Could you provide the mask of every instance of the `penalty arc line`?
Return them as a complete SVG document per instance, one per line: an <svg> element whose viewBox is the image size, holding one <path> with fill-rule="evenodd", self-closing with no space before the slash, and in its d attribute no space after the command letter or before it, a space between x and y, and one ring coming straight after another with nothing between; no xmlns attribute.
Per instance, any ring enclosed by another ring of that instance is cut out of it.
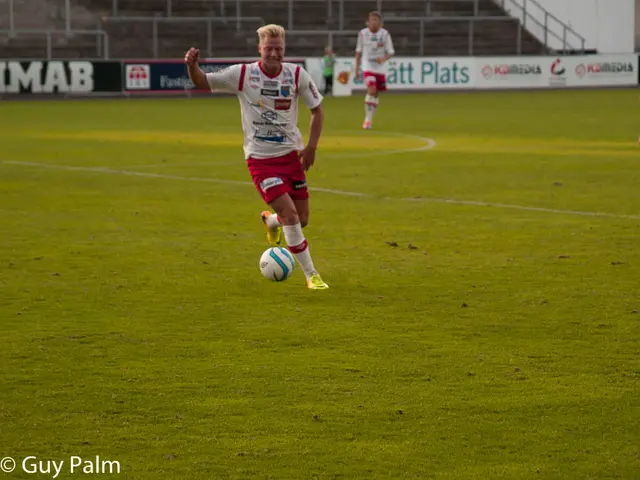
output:
<svg viewBox="0 0 640 480"><path fill-rule="evenodd" d="M526 211L559 214L588 217L599 217L640 220L640 215L629 215L601 212L559 209L488 202L469 200L453 199L437 197L416 197L412 198L402 197L382 197L371 194L318 187L309 187L311 191L351 197L422 203L437 203L483 207L488 207ZM235 185L253 186L253 183L245 181L220 179L207 177L191 177L116 169L101 167L87 167L45 164L34 162L12 161L2 161L3 164L69 171L78 171L161 179Z"/></svg>
<svg viewBox="0 0 640 480"><path fill-rule="evenodd" d="M351 153L341 154L326 154L322 157L334 159L339 158L354 158L390 155L405 153L412 153L423 152L434 148L438 145L435 140L431 138L414 135L390 132L385 132L385 136L390 136L413 139L423 142L423 145L416 147L392 150L379 150L368 152ZM226 166L235 165L239 162L217 162L204 162L184 164L177 165L168 163L156 164L147 164L120 166L119 169L140 168L155 168L169 166L189 167L200 166Z"/></svg>
<svg viewBox="0 0 640 480"><path fill-rule="evenodd" d="M423 145L417 147L392 150L386 150L366 152L339 154L334 154L322 155L326 158L350 158L367 157L385 155L392 155L402 153L406 153L423 152L434 148L438 145L435 140L431 138L415 135L392 132L386 132L382 135L413 139L423 142Z"/></svg>

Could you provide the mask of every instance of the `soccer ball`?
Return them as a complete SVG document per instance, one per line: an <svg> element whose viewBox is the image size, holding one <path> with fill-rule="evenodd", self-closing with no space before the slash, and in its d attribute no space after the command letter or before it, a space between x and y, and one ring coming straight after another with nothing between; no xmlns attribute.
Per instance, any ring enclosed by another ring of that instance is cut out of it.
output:
<svg viewBox="0 0 640 480"><path fill-rule="evenodd" d="M268 279L279 282L286 280L293 273L295 266L295 261L292 255L287 249L280 247L274 247L266 250L261 256L259 265L262 275Z"/></svg>

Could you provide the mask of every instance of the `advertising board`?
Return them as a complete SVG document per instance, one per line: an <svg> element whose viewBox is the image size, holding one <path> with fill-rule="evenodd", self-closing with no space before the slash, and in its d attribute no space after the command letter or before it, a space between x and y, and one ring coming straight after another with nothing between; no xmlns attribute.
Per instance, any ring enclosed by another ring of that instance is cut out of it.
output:
<svg viewBox="0 0 640 480"><path fill-rule="evenodd" d="M450 89L469 89L475 87L475 77L474 72L476 63L474 57L435 57L431 58L407 57L393 57L387 64L387 88L392 91L405 90ZM338 57L334 71L334 96L349 95L352 89L365 89L362 76L354 78L354 59L347 57Z"/></svg>
<svg viewBox="0 0 640 480"><path fill-rule="evenodd" d="M48 61L44 60L23 61L16 60L0 60L0 94L88 94L102 92L122 92L122 62L71 60Z"/></svg>
<svg viewBox="0 0 640 480"><path fill-rule="evenodd" d="M123 80L124 90L128 93L182 93L195 88L188 75L186 66L182 60L143 60L139 61L124 61ZM200 68L206 73L214 72L228 67L234 64L255 62L256 58L239 58L235 59L201 59ZM286 61L304 66L305 62L303 58L286 59Z"/></svg>

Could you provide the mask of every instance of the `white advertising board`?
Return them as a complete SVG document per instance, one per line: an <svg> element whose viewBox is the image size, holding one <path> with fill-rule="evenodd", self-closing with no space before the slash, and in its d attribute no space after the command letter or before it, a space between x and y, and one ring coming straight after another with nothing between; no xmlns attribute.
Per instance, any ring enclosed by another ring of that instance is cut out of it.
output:
<svg viewBox="0 0 640 480"><path fill-rule="evenodd" d="M639 58L637 54L620 55L553 56L487 57L447 57L421 58L395 57L387 62L387 86L390 91L409 90L459 89L499 89L628 86L638 85ZM338 57L334 75L334 96L351 95L351 90L365 90L362 77L354 78L354 58Z"/></svg>
<svg viewBox="0 0 640 480"><path fill-rule="evenodd" d="M437 58L395 57L387 62L387 72L386 77L388 90L395 90L458 89L467 88L474 88L474 79L475 59L471 57L447 57ZM338 57L334 71L334 95L350 95L351 89L365 89L361 73L359 78L354 78L354 58Z"/></svg>
<svg viewBox="0 0 640 480"><path fill-rule="evenodd" d="M575 87L586 86L613 86L638 85L638 55L632 54L626 55L604 55L582 56L563 57L568 73L568 79L567 86Z"/></svg>

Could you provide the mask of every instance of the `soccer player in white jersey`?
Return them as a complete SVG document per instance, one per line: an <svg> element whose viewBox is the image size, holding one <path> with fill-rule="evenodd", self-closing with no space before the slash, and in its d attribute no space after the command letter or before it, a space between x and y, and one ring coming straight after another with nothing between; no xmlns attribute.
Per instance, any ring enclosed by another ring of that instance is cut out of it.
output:
<svg viewBox="0 0 640 480"><path fill-rule="evenodd" d="M236 94L240 102L244 143L244 153L254 184L265 201L276 213L262 212L261 217L266 227L269 242L274 245L281 244L282 233L289 249L303 269L309 289L324 289L329 288L315 269L302 228L307 225L309 214L309 200L305 173L314 163L323 124L322 96L308 73L301 66L283 61L285 50L285 31L283 27L271 24L258 28L260 60L254 63L234 65L224 70L205 74L199 66L199 51L193 47L184 55L189 75L196 88L231 92ZM298 125L298 101L299 97L312 112L308 142L305 147Z"/></svg>
<svg viewBox="0 0 640 480"><path fill-rule="evenodd" d="M362 126L365 129L371 129L373 117L379 102L378 93L386 90L386 66L383 64L395 54L392 41L388 31L382 27L382 14L377 11L371 11L368 16L368 27L361 30L358 35L355 60L355 78L359 77L361 65L367 90L365 98L365 119Z"/></svg>

